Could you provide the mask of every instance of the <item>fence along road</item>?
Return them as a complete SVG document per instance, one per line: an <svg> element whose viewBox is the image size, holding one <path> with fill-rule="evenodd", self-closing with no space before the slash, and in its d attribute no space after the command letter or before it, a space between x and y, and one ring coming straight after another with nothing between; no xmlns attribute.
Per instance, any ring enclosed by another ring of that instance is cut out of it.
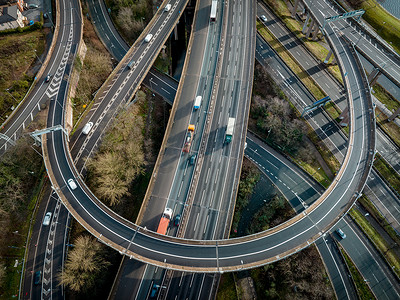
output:
<svg viewBox="0 0 400 300"><path fill-rule="evenodd" d="M316 240L331 227L347 212L362 190L372 165L375 148L375 132L374 117L369 89L364 73L352 47L348 45L340 34L327 25L326 30L327 38L335 52L344 78L348 94L351 125L348 152L337 177L317 202L302 213L287 222L265 232L242 238L227 240L209 241L187 240L158 235L134 224L120 217L98 201L80 178L70 156L65 136L60 132L55 132L43 137L43 149L46 166L52 183L60 198L76 219L90 232L103 242L124 254L141 261L163 267L185 271L204 272L217 272L232 271L254 267L275 261L300 250ZM66 182L70 178L75 178L79 188L72 191Z"/></svg>

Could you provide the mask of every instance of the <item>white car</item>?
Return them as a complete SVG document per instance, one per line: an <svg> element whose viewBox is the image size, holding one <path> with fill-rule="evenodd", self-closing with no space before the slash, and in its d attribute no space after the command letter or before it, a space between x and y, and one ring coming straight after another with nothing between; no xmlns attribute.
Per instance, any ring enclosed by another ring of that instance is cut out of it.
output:
<svg viewBox="0 0 400 300"><path fill-rule="evenodd" d="M265 15L261 15L261 17L260 17L263 22L267 22L267 19Z"/></svg>
<svg viewBox="0 0 400 300"><path fill-rule="evenodd" d="M168 12L171 8L171 4L167 4L164 9L165 12Z"/></svg>
<svg viewBox="0 0 400 300"><path fill-rule="evenodd" d="M93 122L89 122L86 124L85 125L82 130L82 133L86 135L88 134L93 126Z"/></svg>
<svg viewBox="0 0 400 300"><path fill-rule="evenodd" d="M153 35L152 34L148 34L145 38L144 41L146 42L150 42L151 38L152 40Z"/></svg>
<svg viewBox="0 0 400 300"><path fill-rule="evenodd" d="M344 239L346 238L346 234L344 233L342 229L338 228L336 231L341 238Z"/></svg>
<svg viewBox="0 0 400 300"><path fill-rule="evenodd" d="M68 180L68 183L71 189L73 190L77 188L77 186L74 180L72 178Z"/></svg>
<svg viewBox="0 0 400 300"><path fill-rule="evenodd" d="M51 212L47 212L44 218L43 225L48 226L50 223L52 214Z"/></svg>

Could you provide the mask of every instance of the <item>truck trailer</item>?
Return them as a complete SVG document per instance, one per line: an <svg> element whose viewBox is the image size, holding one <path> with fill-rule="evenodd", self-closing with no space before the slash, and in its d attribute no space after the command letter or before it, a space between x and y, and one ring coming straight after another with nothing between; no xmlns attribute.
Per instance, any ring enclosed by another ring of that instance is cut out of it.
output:
<svg viewBox="0 0 400 300"><path fill-rule="evenodd" d="M230 143L231 142L234 129L235 122L235 118L229 118L226 132L225 141L226 143Z"/></svg>
<svg viewBox="0 0 400 300"><path fill-rule="evenodd" d="M171 208L165 208L158 226L157 233L165 235L167 231L170 221L171 221L173 212Z"/></svg>
<svg viewBox="0 0 400 300"><path fill-rule="evenodd" d="M213 0L211 5L210 18L211 21L215 21L216 19L217 8L218 2L217 0Z"/></svg>
<svg viewBox="0 0 400 300"><path fill-rule="evenodd" d="M200 108L202 100L202 96L197 96L195 99L194 106L194 110L196 110Z"/></svg>
<svg viewBox="0 0 400 300"><path fill-rule="evenodd" d="M190 152L191 143L193 139L195 127L195 125L191 124L188 127L187 133L185 139L185 143L182 151L188 153Z"/></svg>

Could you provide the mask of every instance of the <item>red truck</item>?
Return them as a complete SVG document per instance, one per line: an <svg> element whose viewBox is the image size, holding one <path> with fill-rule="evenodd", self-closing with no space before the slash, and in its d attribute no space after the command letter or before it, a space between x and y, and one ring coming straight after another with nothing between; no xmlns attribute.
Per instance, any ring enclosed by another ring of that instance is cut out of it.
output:
<svg viewBox="0 0 400 300"><path fill-rule="evenodd" d="M170 208L165 208L158 226L157 233L165 235L167 231L170 221L172 218L173 210Z"/></svg>
<svg viewBox="0 0 400 300"><path fill-rule="evenodd" d="M195 127L195 125L190 124L188 127L187 133L184 146L182 151L187 153L190 152L191 143L193 139Z"/></svg>

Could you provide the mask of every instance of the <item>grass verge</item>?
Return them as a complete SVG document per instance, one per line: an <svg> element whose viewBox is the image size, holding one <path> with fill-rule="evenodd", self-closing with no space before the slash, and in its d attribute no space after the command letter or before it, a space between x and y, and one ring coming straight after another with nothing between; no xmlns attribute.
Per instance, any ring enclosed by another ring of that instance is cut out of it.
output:
<svg viewBox="0 0 400 300"><path fill-rule="evenodd" d="M302 32L302 25L296 20L291 17L291 13L286 5L287 4L280 0L263 0L272 10L285 24L297 37L318 60L324 61L329 51L322 45L317 41L310 40L306 38ZM340 71L339 67L336 65L329 65L328 68L332 75L343 84L343 80Z"/></svg>
<svg viewBox="0 0 400 300"><path fill-rule="evenodd" d="M0 122L3 122L12 111L12 107L16 107L23 98L33 82L34 77L29 71L34 65L37 60L37 56L41 55L45 48L44 33L43 29L30 32L16 33L0 36Z"/></svg>
<svg viewBox="0 0 400 300"><path fill-rule="evenodd" d="M359 4L354 6L354 8L359 9L365 9L365 13L362 18L371 25L381 37L393 47L397 53L400 53L400 20L396 18L389 13L375 0L364 0L359 2Z"/></svg>
<svg viewBox="0 0 400 300"><path fill-rule="evenodd" d="M385 259L399 278L400 275L400 260L394 252L390 246L381 236L371 225L367 220L363 214L358 210L358 209L354 208L350 210L350 215L353 219L366 235L372 242L376 248Z"/></svg>
<svg viewBox="0 0 400 300"><path fill-rule="evenodd" d="M316 99L320 99L325 97L327 95L325 93L306 72L281 44L261 22L257 22L257 27L258 31L265 39L275 50L281 58L288 66L299 78ZM340 114L339 108L333 103L329 102L324 108L331 118L339 122L338 118ZM342 128L343 131L348 135L349 130L348 126Z"/></svg>
<svg viewBox="0 0 400 300"><path fill-rule="evenodd" d="M377 209L369 199L363 195L357 200L380 225L386 232L396 243L400 245L400 238L397 234L396 232L390 224L385 218Z"/></svg>
<svg viewBox="0 0 400 300"><path fill-rule="evenodd" d="M345 260L347 267L351 274L354 283L356 288L359 299L376 299L374 295L367 284L364 280L363 277L354 264L350 258L344 250L340 244L338 244L339 250L340 248L341 253Z"/></svg>
<svg viewBox="0 0 400 300"><path fill-rule="evenodd" d="M372 92L376 98L388 108L392 112L396 110L400 107L400 103L389 93L380 85L379 84L375 84L372 88L374 88Z"/></svg>
<svg viewBox="0 0 400 300"><path fill-rule="evenodd" d="M326 95L315 83L308 75L298 64L291 56L287 51L280 43L262 23L258 21L257 24L257 30L275 50L279 55L285 62L289 67L300 79L305 85L310 92L318 99L325 97Z"/></svg>
<svg viewBox="0 0 400 300"><path fill-rule="evenodd" d="M391 139L399 148L400 146L400 130L399 126L398 126L392 122L388 122L388 116L384 113L377 107L376 106L375 111L377 124Z"/></svg>
<svg viewBox="0 0 400 300"><path fill-rule="evenodd" d="M400 176L385 160L378 152L375 157L374 165L373 165L375 169L395 191L399 194L400 194Z"/></svg>
<svg viewBox="0 0 400 300"><path fill-rule="evenodd" d="M221 277L218 290L216 297L217 300L234 300L238 299L238 297L236 291L235 283L234 278L234 274L232 273L223 273Z"/></svg>

